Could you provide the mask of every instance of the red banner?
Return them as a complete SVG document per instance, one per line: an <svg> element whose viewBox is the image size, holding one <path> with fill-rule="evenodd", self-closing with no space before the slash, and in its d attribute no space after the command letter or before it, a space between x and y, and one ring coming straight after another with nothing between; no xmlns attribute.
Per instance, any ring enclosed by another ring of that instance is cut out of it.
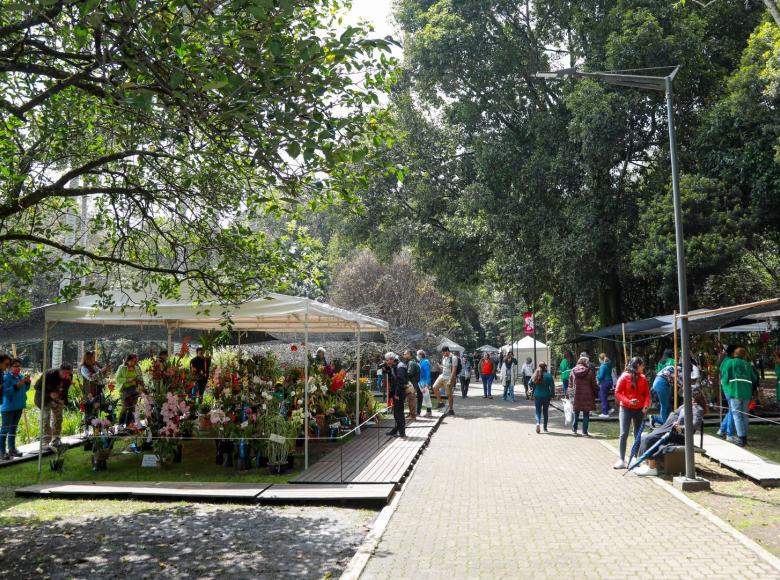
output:
<svg viewBox="0 0 780 580"><path fill-rule="evenodd" d="M526 311L523 315L524 320L524 324L523 328L526 335L531 336L534 334L534 317L532 311Z"/></svg>

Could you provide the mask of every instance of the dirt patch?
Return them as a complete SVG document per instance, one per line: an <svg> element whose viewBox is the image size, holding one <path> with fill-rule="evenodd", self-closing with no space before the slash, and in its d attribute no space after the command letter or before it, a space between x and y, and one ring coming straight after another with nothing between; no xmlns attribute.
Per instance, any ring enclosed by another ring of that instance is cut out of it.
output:
<svg viewBox="0 0 780 580"><path fill-rule="evenodd" d="M726 521L773 554L780 557L780 488L763 488L708 459L697 457L697 468L700 475L710 481L712 487L711 491L688 494L692 499Z"/></svg>

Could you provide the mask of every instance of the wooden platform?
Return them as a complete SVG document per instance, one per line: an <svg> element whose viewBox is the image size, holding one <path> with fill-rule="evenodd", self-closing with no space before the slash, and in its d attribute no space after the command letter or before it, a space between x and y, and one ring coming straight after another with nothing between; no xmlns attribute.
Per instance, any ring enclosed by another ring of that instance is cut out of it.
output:
<svg viewBox="0 0 780 580"><path fill-rule="evenodd" d="M35 442L19 446L18 450L22 453L21 457L12 458L7 461L0 460L0 468L9 466L33 460L37 460L39 449L39 442ZM62 444L72 448L79 445L83 442L84 437L80 435L61 437ZM46 447L43 451L44 457L53 453Z"/></svg>
<svg viewBox="0 0 780 580"><path fill-rule="evenodd" d="M346 505L358 507L380 507L388 504L395 491L395 486L391 484L379 485L354 485L348 484L326 485L286 485L239 483L152 482L147 483L125 482L50 482L16 489L16 497L72 499L84 498L189 501L273 504L297 504Z"/></svg>
<svg viewBox="0 0 780 580"><path fill-rule="evenodd" d="M704 443L705 455L711 459L732 470L754 481L758 484L765 487L780 487L780 465L764 459L754 454L747 448L742 448L717 437L704 435Z"/></svg>
<svg viewBox="0 0 780 580"><path fill-rule="evenodd" d="M339 484L343 483L364 484L391 484L396 485L401 484L442 419L442 413L434 413L432 417L421 417L407 425L406 430L407 438L393 438L386 435L393 425L392 420L385 420L377 426L366 428L352 440L329 453L308 470L292 480L290 484Z"/></svg>

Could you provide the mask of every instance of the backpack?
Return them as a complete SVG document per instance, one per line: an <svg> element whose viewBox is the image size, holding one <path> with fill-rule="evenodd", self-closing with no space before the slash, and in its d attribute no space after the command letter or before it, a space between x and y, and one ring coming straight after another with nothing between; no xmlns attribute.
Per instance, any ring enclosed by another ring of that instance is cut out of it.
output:
<svg viewBox="0 0 780 580"><path fill-rule="evenodd" d="M456 359L456 374L459 375L460 375L461 372L463 367L462 364L460 357L455 357Z"/></svg>

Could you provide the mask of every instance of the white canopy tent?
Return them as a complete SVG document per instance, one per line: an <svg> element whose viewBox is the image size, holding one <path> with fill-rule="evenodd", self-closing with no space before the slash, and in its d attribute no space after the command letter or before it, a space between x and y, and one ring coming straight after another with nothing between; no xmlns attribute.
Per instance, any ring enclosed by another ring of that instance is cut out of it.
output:
<svg viewBox="0 0 780 580"><path fill-rule="evenodd" d="M228 317L234 330L257 331L298 332L303 334L305 347L302 351L304 359L305 399L305 411L308 417L308 336L310 332L355 332L357 340L357 377L356 422L359 427L360 351L361 332L385 332L389 326L387 322L305 298L273 294L235 306L223 307L215 302L193 302L185 296L176 300L164 300L157 304L152 314L139 304L145 303L149 297L115 289L111 294L112 307L100 307L101 301L97 296L83 296L71 302L47 306L45 312L43 374L48 370L48 336L50 326L60 322L97 325L162 326L168 328L168 349L172 351L172 332L179 327L204 330L221 329ZM308 427L305 433L305 469L308 469ZM42 442L39 451L39 474L42 462ZM43 431L43 413L41 413L41 434Z"/></svg>
<svg viewBox="0 0 780 580"><path fill-rule="evenodd" d="M456 352L461 353L465 352L464 347L452 341L447 338L444 338L437 347L437 351L441 351L445 346L452 352Z"/></svg>
<svg viewBox="0 0 780 580"><path fill-rule="evenodd" d="M514 345L509 344L502 347L502 352L505 353L512 350L519 361L524 362L526 358L530 358L534 361L534 342L536 346L535 366L540 362L546 362L549 366L550 362L550 348L545 344L534 340L532 336L526 336L512 344Z"/></svg>

